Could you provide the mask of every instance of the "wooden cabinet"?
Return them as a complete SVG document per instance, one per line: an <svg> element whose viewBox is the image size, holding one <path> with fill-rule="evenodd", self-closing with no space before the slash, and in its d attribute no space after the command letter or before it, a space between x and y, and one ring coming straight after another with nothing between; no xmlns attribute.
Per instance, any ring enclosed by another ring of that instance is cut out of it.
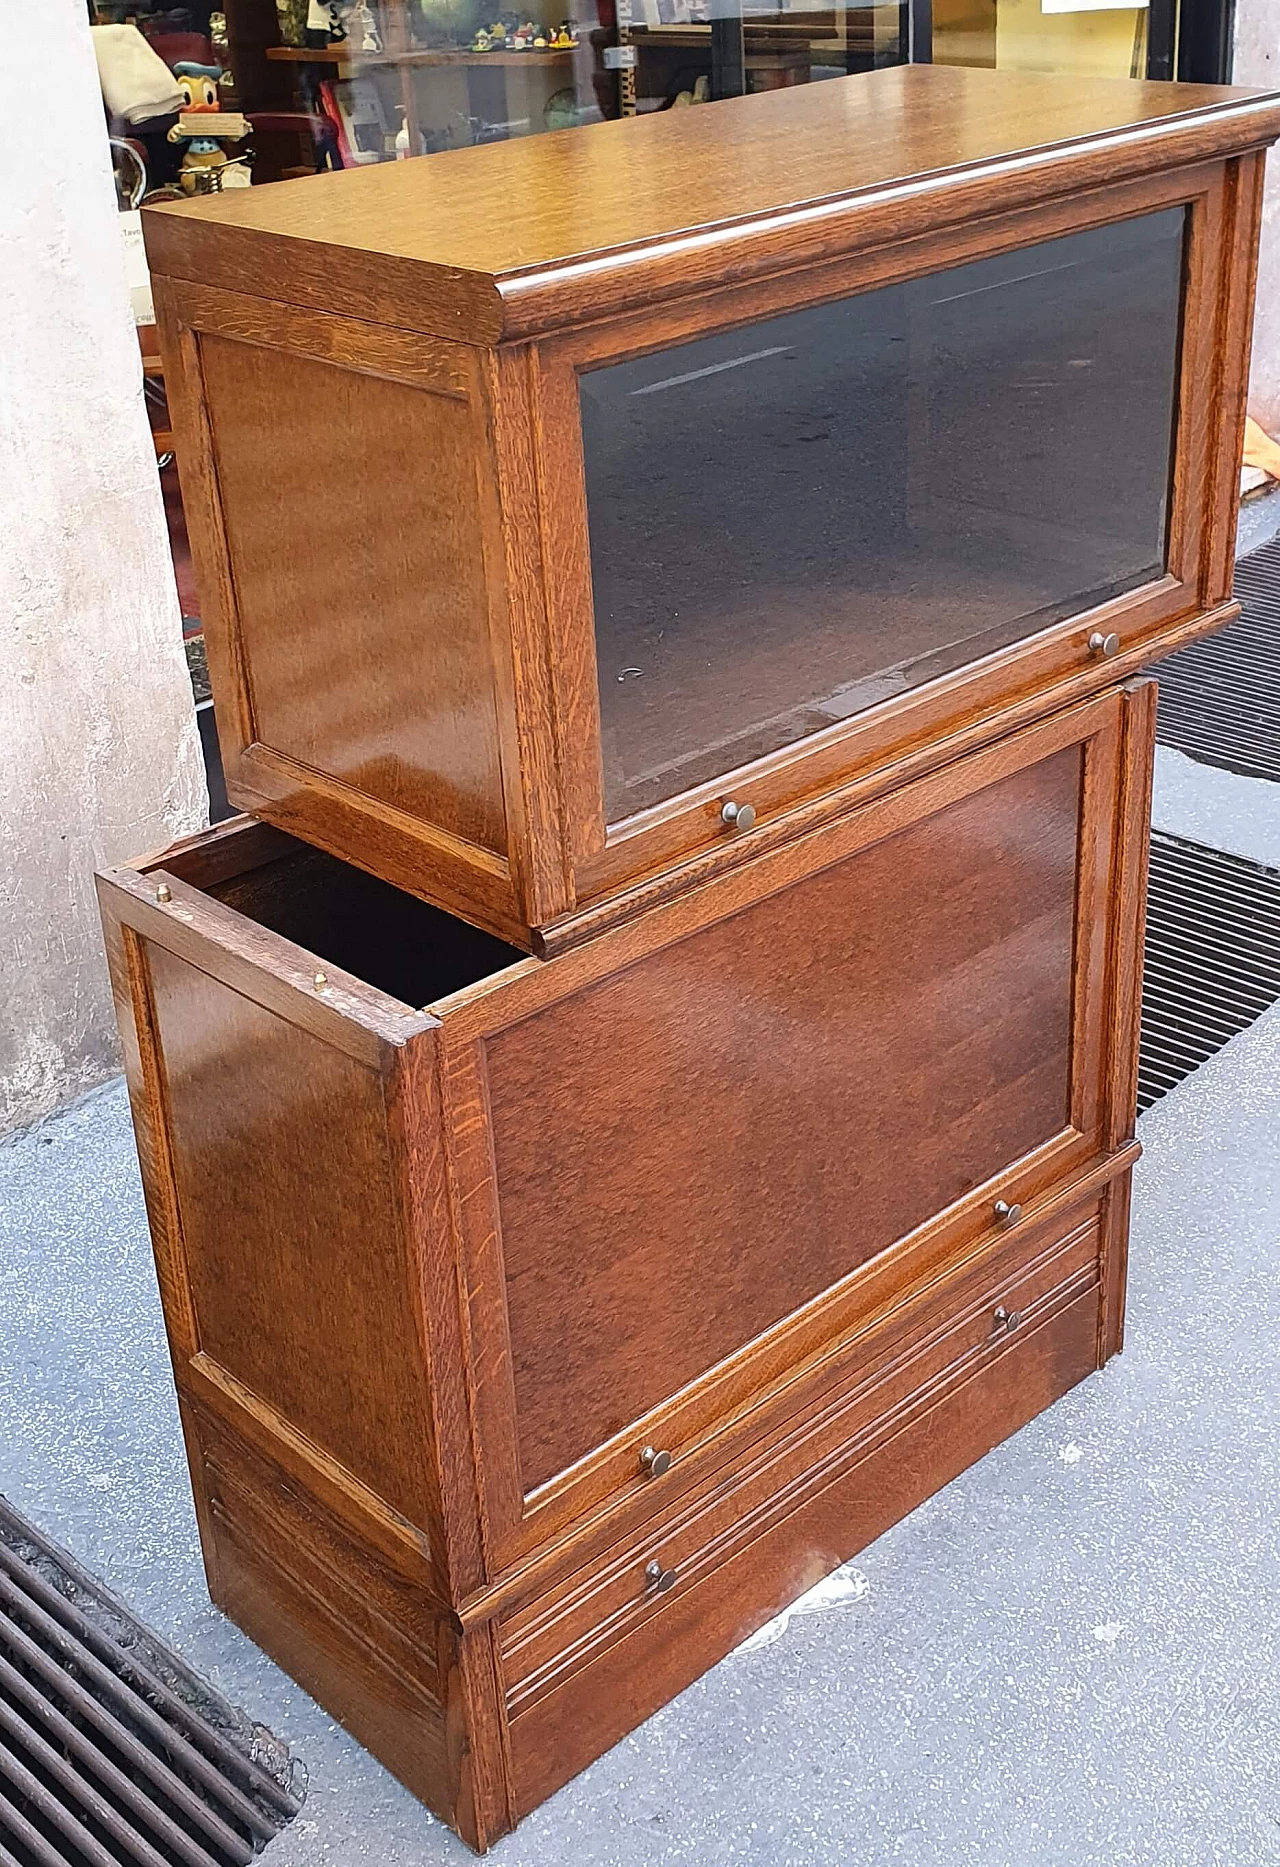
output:
<svg viewBox="0 0 1280 1867"><path fill-rule="evenodd" d="M977 70L910 67L682 112L159 208L145 215L231 800L530 951L557 952L651 897L804 831L841 789L936 765L1046 708L1093 692L1226 618L1261 164L1280 106L1254 94L1161 84L1106 85Z"/></svg>
<svg viewBox="0 0 1280 1867"><path fill-rule="evenodd" d="M1227 618L1264 145L1280 130L1280 100L1241 92L913 67L640 120L253 190L149 214L148 235L230 797L254 813L100 881L148 1204L211 1590L218 1602L474 1847L487 1843L791 1600L1121 1347L1155 696L1140 667Z"/></svg>
<svg viewBox="0 0 1280 1867"><path fill-rule="evenodd" d="M241 820L100 882L161 1272L214 1595L434 1806L483 1842L603 1747L778 1607L1119 1346L1132 1119L1140 906L1154 690L1149 683L1081 703L859 808L548 962L536 959L277 831ZM497 1800L481 1809L460 1760L439 1750L456 1716ZM910 1429L922 1450L886 1491L876 1447ZM388 1709L408 1692L433 1739L387 1738ZM471 1659L444 1678L437 1648L461 1626ZM734 1561L733 1608L699 1581Z"/></svg>

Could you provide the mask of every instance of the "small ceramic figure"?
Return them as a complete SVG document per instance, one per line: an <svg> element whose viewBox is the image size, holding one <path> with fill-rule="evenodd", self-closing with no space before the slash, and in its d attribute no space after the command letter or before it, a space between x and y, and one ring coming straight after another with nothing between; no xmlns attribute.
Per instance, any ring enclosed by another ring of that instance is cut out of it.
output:
<svg viewBox="0 0 1280 1867"><path fill-rule="evenodd" d="M186 143L178 176L184 194L193 195L211 185L208 181L202 184L198 177L223 168L229 159L216 136L191 135L175 123L168 132L167 140L171 143ZM172 68L183 98L181 115L218 114L220 107L218 84L223 72L218 67L183 60Z"/></svg>
<svg viewBox="0 0 1280 1867"><path fill-rule="evenodd" d="M548 49L548 40L545 29L540 26L536 28L536 34L532 43L532 49L541 51Z"/></svg>
<svg viewBox="0 0 1280 1867"><path fill-rule="evenodd" d="M477 53L487 53L493 49L494 39L490 32L483 27L478 28L472 39L470 49Z"/></svg>

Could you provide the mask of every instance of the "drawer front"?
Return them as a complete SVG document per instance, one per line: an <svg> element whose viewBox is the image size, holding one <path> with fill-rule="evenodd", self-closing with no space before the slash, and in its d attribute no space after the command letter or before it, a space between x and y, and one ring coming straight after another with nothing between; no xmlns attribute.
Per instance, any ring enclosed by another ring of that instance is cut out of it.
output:
<svg viewBox="0 0 1280 1867"><path fill-rule="evenodd" d="M670 1587L690 1585L838 1475L849 1463L856 1463L1057 1311L1098 1284L1101 1230L1096 1210L1061 1235L1006 1242L888 1318L834 1362L763 1440L717 1471L675 1506L505 1617L502 1646L509 1698L515 1713L660 1607ZM658 1563L668 1587L657 1589L645 1573L650 1562Z"/></svg>
<svg viewBox="0 0 1280 1867"><path fill-rule="evenodd" d="M501 1636L513 1759L521 1807L536 1803L787 1604L1081 1379L1097 1364L1099 1224L1096 1216L1002 1274L967 1278L927 1306L824 1406L803 1415L740 1476L725 1476L670 1524L659 1524L506 1619Z"/></svg>
<svg viewBox="0 0 1280 1867"><path fill-rule="evenodd" d="M748 877L735 879L440 1012L444 1027L449 1132L468 1262L494 1575L624 1495L653 1486L652 1452L671 1456L662 1487L678 1490L704 1450L850 1333L998 1233L1004 1207L1033 1207L1107 1154L1102 1090L1108 970L1114 958L1120 759L1117 699L1018 737L776 855Z"/></svg>

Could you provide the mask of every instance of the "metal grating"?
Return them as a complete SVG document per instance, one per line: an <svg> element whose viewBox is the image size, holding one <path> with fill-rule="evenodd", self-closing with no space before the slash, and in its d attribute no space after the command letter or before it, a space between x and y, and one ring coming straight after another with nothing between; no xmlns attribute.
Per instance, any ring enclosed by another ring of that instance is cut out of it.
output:
<svg viewBox="0 0 1280 1867"><path fill-rule="evenodd" d="M1139 1108L1145 1110L1247 1026L1280 996L1280 871L1156 831L1152 836L1139 1073Z"/></svg>
<svg viewBox="0 0 1280 1867"><path fill-rule="evenodd" d="M1280 542L1279 538L1237 561L1234 592L1244 607L1240 618L1214 635L1186 647L1160 664L1157 737L1202 762L1245 775L1280 781Z"/></svg>
<svg viewBox="0 0 1280 1867"><path fill-rule="evenodd" d="M49 1542L0 1498L0 1867L245 1867L301 1808L299 1769L281 1743L226 1702L66 1553Z"/></svg>

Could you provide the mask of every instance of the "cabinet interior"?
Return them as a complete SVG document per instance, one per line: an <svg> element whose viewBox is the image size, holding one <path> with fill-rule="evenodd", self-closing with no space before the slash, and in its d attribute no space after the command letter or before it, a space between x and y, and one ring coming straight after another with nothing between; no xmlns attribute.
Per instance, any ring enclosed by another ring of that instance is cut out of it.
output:
<svg viewBox="0 0 1280 1867"><path fill-rule="evenodd" d="M288 853L206 888L205 892L251 920L410 1006L424 1006L502 971L529 955L457 918L329 854L298 843Z"/></svg>

